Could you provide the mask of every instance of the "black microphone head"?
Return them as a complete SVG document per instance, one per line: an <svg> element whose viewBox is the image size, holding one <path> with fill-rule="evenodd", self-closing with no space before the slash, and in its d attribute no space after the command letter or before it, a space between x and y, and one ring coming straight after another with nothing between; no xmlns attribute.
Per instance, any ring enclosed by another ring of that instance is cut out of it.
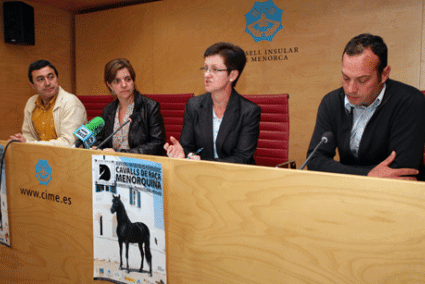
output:
<svg viewBox="0 0 425 284"><path fill-rule="evenodd" d="M322 140L325 142L323 143L327 143L332 140L333 136L333 133L329 131L327 132L325 132L322 136Z"/></svg>

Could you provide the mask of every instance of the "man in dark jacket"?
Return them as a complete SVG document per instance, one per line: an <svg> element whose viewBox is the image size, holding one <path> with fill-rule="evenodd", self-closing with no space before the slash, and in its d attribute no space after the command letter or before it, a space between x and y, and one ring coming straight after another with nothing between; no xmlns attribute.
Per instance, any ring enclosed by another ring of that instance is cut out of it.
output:
<svg viewBox="0 0 425 284"><path fill-rule="evenodd" d="M334 138L326 144L321 145L308 163L309 170L403 179L416 180L419 173L418 169L422 167L425 138L425 96L414 87L389 79L390 68L387 64L387 47L381 37L368 34L361 34L350 41L343 52L342 65L342 88L333 91L324 97L319 107L316 124L307 155L309 155L320 141L323 134L329 131L333 133ZM336 147L340 157L340 161L335 161Z"/></svg>

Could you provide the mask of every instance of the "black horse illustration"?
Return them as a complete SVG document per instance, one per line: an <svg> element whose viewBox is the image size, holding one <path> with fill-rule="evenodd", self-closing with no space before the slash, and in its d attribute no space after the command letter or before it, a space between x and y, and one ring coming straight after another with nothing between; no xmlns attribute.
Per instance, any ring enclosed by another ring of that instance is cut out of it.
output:
<svg viewBox="0 0 425 284"><path fill-rule="evenodd" d="M141 256L141 266L139 271L143 273L144 255L146 256L146 260L149 266L149 273L152 277L152 257L150 249L150 234L149 229L144 223L140 222L132 223L129 218L127 214L124 206L120 198L120 195L116 196L113 196L111 211L113 213L117 213L117 232L120 254L120 269L123 269L122 252L123 243L125 243L126 247L127 271L130 272L128 261L129 243L138 243ZM144 244L144 250L142 249Z"/></svg>

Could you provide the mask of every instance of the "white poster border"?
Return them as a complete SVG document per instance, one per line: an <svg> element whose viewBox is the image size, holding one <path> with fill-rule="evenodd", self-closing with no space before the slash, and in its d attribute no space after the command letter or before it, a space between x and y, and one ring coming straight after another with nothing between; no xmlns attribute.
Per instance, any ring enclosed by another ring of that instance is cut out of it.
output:
<svg viewBox="0 0 425 284"><path fill-rule="evenodd" d="M105 280L115 283L145 283L150 284L167 283L165 239L163 204L163 191L162 164L154 162L135 158L103 155L92 155L93 222L94 270L94 280ZM137 243L129 244L128 270L127 268L126 249L125 242L122 243L122 267L120 267L120 253L117 227L124 228L122 224L127 224L131 222L138 240L146 240L146 232L149 231L149 242L143 242L143 267L141 271L141 254ZM124 210L129 219L122 218ZM151 273L148 261L151 254ZM146 250L147 245L151 250Z"/></svg>

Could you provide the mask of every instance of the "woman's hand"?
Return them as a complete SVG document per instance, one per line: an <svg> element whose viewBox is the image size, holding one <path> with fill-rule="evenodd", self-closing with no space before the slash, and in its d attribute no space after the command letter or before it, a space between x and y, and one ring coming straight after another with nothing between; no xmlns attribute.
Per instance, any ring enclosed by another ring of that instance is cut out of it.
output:
<svg viewBox="0 0 425 284"><path fill-rule="evenodd" d="M183 149L180 143L175 138L171 136L170 139L172 145L167 142L166 144L165 142L164 149L166 150L167 154L168 157L175 158L185 158L184 150Z"/></svg>

